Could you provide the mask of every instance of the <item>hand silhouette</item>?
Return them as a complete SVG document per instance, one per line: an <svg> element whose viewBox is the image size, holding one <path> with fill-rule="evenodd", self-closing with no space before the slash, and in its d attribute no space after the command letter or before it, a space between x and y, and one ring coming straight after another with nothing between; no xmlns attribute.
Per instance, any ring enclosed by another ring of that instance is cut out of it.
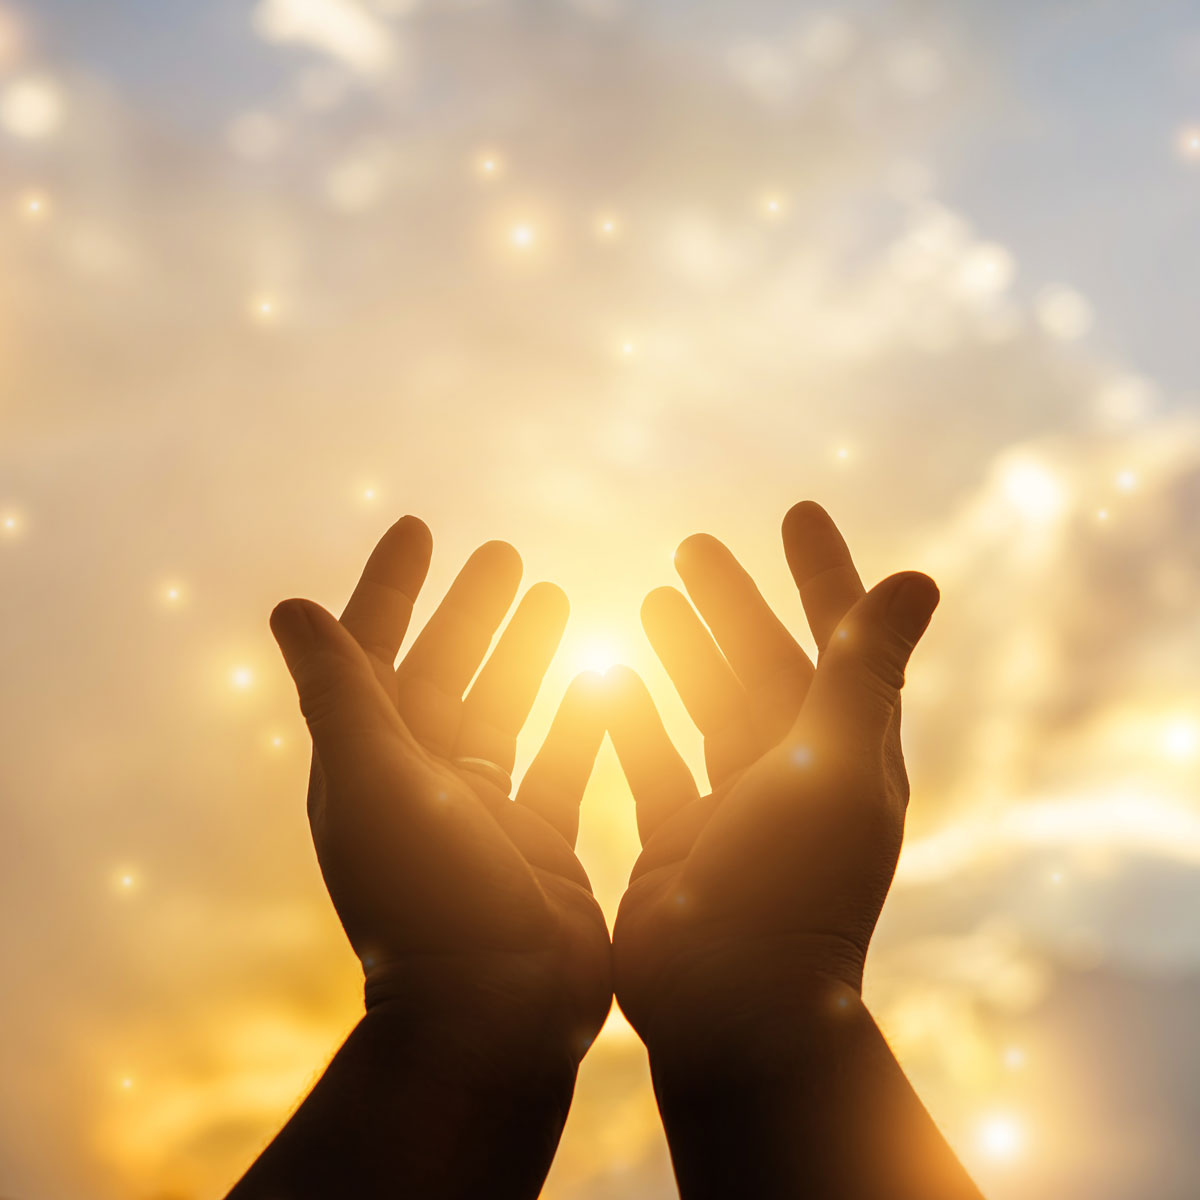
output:
<svg viewBox="0 0 1200 1200"><path fill-rule="evenodd" d="M916 573L897 574L865 593L844 542L824 509L806 502L790 510L783 524L784 548L820 653L816 669L725 546L705 534L686 539L675 563L700 617L681 593L667 587L649 594L643 607L644 628L703 735L712 791L703 797L667 736L641 679L625 669L616 680L610 732L634 794L643 846L614 929L614 978L621 1007L652 1049L661 1041L690 1042L745 1019L761 1030L761 1014L786 978L788 995L811 981L835 981L859 992L868 944L895 870L909 790L899 740L899 695L906 663L939 599L933 581Z"/></svg>
<svg viewBox="0 0 1200 1200"><path fill-rule="evenodd" d="M604 732L604 702L596 676L573 682L514 802L509 797L516 741L567 623L567 599L549 583L530 588L481 669L494 635L517 593L522 567L511 545L489 542L473 554L397 669L395 662L430 563L433 541L423 522L407 516L389 530L371 555L340 622L311 601L289 600L276 607L270 622L296 686L315 746L307 802L314 843L329 892L365 973L366 1012L301 1106L229 1194L229 1200L400 1195L525 1200L539 1191L565 1122L579 1062L612 1004L607 926L573 851L580 800Z"/></svg>
<svg viewBox="0 0 1200 1200"><path fill-rule="evenodd" d="M425 524L409 516L390 528L370 557L340 622L311 601L289 600L276 607L271 624L296 685L315 746L307 807L322 873L350 941L365 966L367 1010L389 1005L473 1027L496 1018L560 1043L577 1061L601 1025L611 1002L606 924L573 851L579 802L605 729L603 709L594 677L574 681L514 803L507 794L517 739L566 625L568 605L562 591L547 583L529 589L473 684L467 689L517 591L522 570L519 554L507 543L491 542L475 551L397 669L394 664L430 563L433 540Z"/></svg>
<svg viewBox="0 0 1200 1200"><path fill-rule="evenodd" d="M643 849L620 907L613 938L614 983L621 1007L645 1041L682 1200L723 1200L732 1194L779 1200L808 1195L836 1200L982 1200L908 1083L859 996L867 948L896 867L909 792L899 739L899 695L906 665L939 600L935 584L920 573L896 574L865 593L841 535L821 507L805 502L787 513L783 545L820 653L815 669L725 546L705 535L686 539L676 557L677 568L706 626L682 594L666 588L650 594L643 608L644 627L703 736L712 792L704 797L673 747L641 680L626 669L614 678L609 730L636 799Z"/></svg>

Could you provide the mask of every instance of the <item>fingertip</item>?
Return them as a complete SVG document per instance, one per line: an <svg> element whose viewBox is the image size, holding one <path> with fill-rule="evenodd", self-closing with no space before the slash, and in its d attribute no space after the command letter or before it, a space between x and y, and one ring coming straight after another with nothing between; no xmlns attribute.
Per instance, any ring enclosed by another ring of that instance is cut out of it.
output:
<svg viewBox="0 0 1200 1200"><path fill-rule="evenodd" d="M640 694L645 691L645 686L639 674L631 668L623 664L616 664L608 669L603 678L606 689L612 695L617 698Z"/></svg>
<svg viewBox="0 0 1200 1200"><path fill-rule="evenodd" d="M568 624L570 615L570 602L565 592L557 585L543 580L529 587L520 604L530 614L535 613L538 621L543 627L550 626L562 633Z"/></svg>
<svg viewBox="0 0 1200 1200"><path fill-rule="evenodd" d="M499 575L512 581L514 588L519 582L523 573L523 564L520 554L512 544L502 540L491 540L480 546L471 556L472 561L483 562Z"/></svg>
<svg viewBox="0 0 1200 1200"><path fill-rule="evenodd" d="M817 524L832 524L832 520L826 510L818 502L811 500L803 500L793 505L784 516L782 526L785 536L792 532L798 532Z"/></svg>
<svg viewBox="0 0 1200 1200"><path fill-rule="evenodd" d="M292 598L279 602L272 611L269 618L269 625L273 634L278 638L281 632L287 633L308 625L308 619L306 613L307 602L298 598Z"/></svg>
<svg viewBox="0 0 1200 1200"><path fill-rule="evenodd" d="M384 536L390 539L401 540L414 551L423 551L424 557L431 558L433 548L433 535L428 525L421 518L409 513L395 522Z"/></svg>
<svg viewBox="0 0 1200 1200"><path fill-rule="evenodd" d="M269 626L284 658L290 667L296 657L312 643L316 632L310 614L311 602L295 598L281 601L270 613Z"/></svg>
<svg viewBox="0 0 1200 1200"><path fill-rule="evenodd" d="M886 610L890 622L902 633L914 642L924 634L940 601L940 591L934 580L921 572L910 571L899 573L888 580L889 590Z"/></svg>
<svg viewBox="0 0 1200 1200"><path fill-rule="evenodd" d="M674 557L674 562L677 568L684 567L710 553L715 549L719 550L724 549L723 544L711 534L700 532L688 536L677 547Z"/></svg>
<svg viewBox="0 0 1200 1200"><path fill-rule="evenodd" d="M681 601L688 603L678 590L669 586L663 586L654 589L646 595L641 605L640 614L643 627L648 633L650 626L669 614L671 608Z"/></svg>
<svg viewBox="0 0 1200 1200"><path fill-rule="evenodd" d="M571 718L576 724L583 723L593 732L596 739L602 738L607 722L609 694L607 677L598 671L584 671L574 677L568 685L559 710L571 714Z"/></svg>
<svg viewBox="0 0 1200 1200"><path fill-rule="evenodd" d="M789 567L798 586L804 586L808 581L831 567L852 566L852 558L843 536L828 512L815 501L802 501L791 508L785 516L782 525L782 540Z"/></svg>
<svg viewBox="0 0 1200 1200"><path fill-rule="evenodd" d="M569 685L568 690L576 691L586 695L595 695L605 690L607 679L607 674L594 670L584 670L574 677Z"/></svg>

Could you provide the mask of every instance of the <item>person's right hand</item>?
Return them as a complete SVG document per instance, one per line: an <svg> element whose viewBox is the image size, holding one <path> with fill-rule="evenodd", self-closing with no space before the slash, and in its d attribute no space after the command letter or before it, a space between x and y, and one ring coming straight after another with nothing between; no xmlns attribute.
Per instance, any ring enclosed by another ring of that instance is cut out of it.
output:
<svg viewBox="0 0 1200 1200"><path fill-rule="evenodd" d="M562 1059L571 1073L602 1024L611 1002L609 941L605 921L573 850L580 799L605 729L602 699L594 678L574 682L514 804L505 785L521 730L567 622L567 597L550 583L529 589L481 670L480 665L518 589L523 566L513 547L494 541L477 549L398 667L393 666L430 563L432 538L423 522L408 516L391 528L374 551L340 622L313 602L290 599L277 607L270 622L296 685L315 748L307 803L314 842L329 893L366 974L366 1008L396 1010L404 1021L447 1039L470 1040L475 1057L517 1055L528 1061L530 1044Z"/></svg>
<svg viewBox="0 0 1200 1200"><path fill-rule="evenodd" d="M908 787L899 740L899 697L906 664L939 599L934 582L916 572L891 576L866 594L837 528L821 507L808 502L792 508L782 526L785 552L821 655L815 668L726 547L706 534L686 539L676 555L677 568L700 615L680 592L665 587L650 594L643 608L644 628L703 735L712 791L704 797L670 742L645 687L631 670L609 673L614 695L609 731L635 797L643 849L620 909L613 936L615 989L622 1009L655 1055L700 1062L726 1039L748 1038L768 1052L776 1023L791 1023L802 998L842 994L857 1002L868 944L892 879L902 838Z"/></svg>

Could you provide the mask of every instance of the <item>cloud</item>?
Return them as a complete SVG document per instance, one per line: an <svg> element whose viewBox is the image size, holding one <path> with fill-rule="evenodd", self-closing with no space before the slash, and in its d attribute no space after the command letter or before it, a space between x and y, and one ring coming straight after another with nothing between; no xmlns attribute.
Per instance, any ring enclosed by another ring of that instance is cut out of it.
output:
<svg viewBox="0 0 1200 1200"><path fill-rule="evenodd" d="M253 14L254 27L263 38L274 43L302 45L319 51L362 74L372 76L387 70L397 60L398 48L390 28L355 0L260 0Z"/></svg>
<svg viewBox="0 0 1200 1200"><path fill-rule="evenodd" d="M778 546L777 518L803 494L824 500L845 528L867 577L914 565L938 575L945 601L911 671L905 722L915 785L910 844L871 973L881 1017L961 1143L1001 1099L1037 1106L1003 1064L1012 1038L1028 1039L1031 1089L1057 1097L1085 1066L1119 1091L1118 1046L1039 1052L1091 976L1123 1014L1173 1011L1168 971L1185 977L1200 959L1187 919L1199 842L1191 751L1198 586L1190 550L1200 488L1200 430L1146 379L1083 340L1083 298L1045 285L1040 264L940 196L927 156L972 67L937 41L831 17L734 53L660 42L631 6L564 5L550 21L527 22L509 5L443 6L434 21L406 8L403 45L375 7L342 0L265 0L254 11L261 36L321 53L281 101L267 77L219 146L163 135L112 93L85 105L91 151L47 171L44 218L12 225L0 306L6 401L0 414L0 511L21 513L21 537L0 541L11 606L0 723L14 734L0 774L15 830L0 878L5 910L32 916L4 930L5 966L45 991L5 999L7 1027L32 1032L0 1085L0 1153L28 1195L215 1194L246 1161L352 1018L355 975L317 876L303 823L304 735L264 620L277 597L301 591L337 607L375 537L396 511L418 510L434 524L438 551L416 624L474 544L495 535L518 542L532 577L556 578L573 597L572 645L609 640L646 672L692 762L698 745L637 627L643 592L669 579L673 545L698 527L725 535L794 628L801 618ZM562 1197L661 1196L671 1184L640 1051L612 1028L589 1060L552 1186ZM610 761L584 805L584 859L610 909L636 849L627 795ZM380 87L366 112L339 105L350 77L386 78L404 48L439 70L417 102ZM558 666L520 750L526 761L569 670ZM1138 1193L1136 1171L1109 1163L1111 1188ZM139 882L129 895L111 885L126 863ZM945 106L915 103L936 85ZM188 602L163 602L168 579Z"/></svg>

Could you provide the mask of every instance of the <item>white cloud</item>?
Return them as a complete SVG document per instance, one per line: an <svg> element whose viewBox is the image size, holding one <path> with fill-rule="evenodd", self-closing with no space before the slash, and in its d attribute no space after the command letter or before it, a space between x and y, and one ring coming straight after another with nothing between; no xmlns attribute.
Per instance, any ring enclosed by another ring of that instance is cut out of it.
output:
<svg viewBox="0 0 1200 1200"><path fill-rule="evenodd" d="M395 63L397 48L391 30L354 0L260 0L253 17L255 28L266 40L277 43L295 43L319 50L359 72L374 75L384 71Z"/></svg>
<svg viewBox="0 0 1200 1200"><path fill-rule="evenodd" d="M1073 289L1060 285L1054 285L1043 290L1036 299L1036 315L1041 325L1051 336L1064 341L1078 340L1088 333L1093 323L1093 311L1086 297Z"/></svg>

